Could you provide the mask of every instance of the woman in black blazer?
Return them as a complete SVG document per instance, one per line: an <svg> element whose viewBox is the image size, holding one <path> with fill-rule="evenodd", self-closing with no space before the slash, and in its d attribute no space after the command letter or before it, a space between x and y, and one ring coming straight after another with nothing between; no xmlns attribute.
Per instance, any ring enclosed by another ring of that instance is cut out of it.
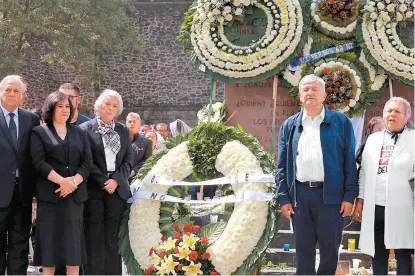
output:
<svg viewBox="0 0 415 276"><path fill-rule="evenodd" d="M87 131L93 157L93 163L87 186L89 198L85 205L85 228L88 262L83 272L88 275L121 275L122 271L118 245L118 236L121 219L127 200L131 195L128 179L131 173L132 149L127 128L122 124L115 122L115 117L122 113L123 103L120 94L112 90L104 90L96 101L94 106L96 117L80 126Z"/></svg>
<svg viewBox="0 0 415 276"><path fill-rule="evenodd" d="M66 265L68 275L78 275L80 265L86 263L86 254L83 229L83 209L87 196L86 180L89 174L92 164L92 158L86 132L79 128L70 124L73 108L67 96L61 92L54 92L47 97L43 109L43 116L45 124L35 127L32 131L30 149L34 166L37 172L36 192L37 200L37 220L36 243L34 261L35 266L43 266L43 272L47 275L53 275L57 266Z"/></svg>

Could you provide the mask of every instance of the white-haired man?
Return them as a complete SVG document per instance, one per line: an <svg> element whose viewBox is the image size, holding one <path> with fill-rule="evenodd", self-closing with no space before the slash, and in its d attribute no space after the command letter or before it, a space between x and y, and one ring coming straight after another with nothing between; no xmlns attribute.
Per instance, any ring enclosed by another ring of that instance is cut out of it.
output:
<svg viewBox="0 0 415 276"><path fill-rule="evenodd" d="M287 119L280 128L278 144L278 162L277 169L278 195L282 214L288 219L293 219L294 232L296 241L297 275L316 275L315 266L316 246L318 242L320 253L320 263L316 274L323 275L334 275L337 267L339 246L341 242L343 222L342 217L351 215L354 200L358 194L357 174L355 162L355 140L352 125L346 116L338 112L327 109L323 104L326 97L325 84L322 79L313 75L307 75L300 81L299 90L299 96L303 106L301 111Z"/></svg>
<svg viewBox="0 0 415 276"><path fill-rule="evenodd" d="M0 274L5 274L7 268L7 274L12 275L23 275L27 274L28 262L30 229L31 227L31 205L34 194L34 185L35 173L30 155L29 146L29 140L32 128L39 125L39 119L35 114L20 108L26 89L26 85L20 76L14 75L10 75L5 77L0 83L0 173L1 184L0 203Z"/></svg>
<svg viewBox="0 0 415 276"><path fill-rule="evenodd" d="M132 169L130 177L133 177L143 165L148 158L152 155L152 141L138 134L139 130L141 127L141 119L139 113L130 112L127 116L126 121L126 125L129 131L129 136L132 143L133 153Z"/></svg>

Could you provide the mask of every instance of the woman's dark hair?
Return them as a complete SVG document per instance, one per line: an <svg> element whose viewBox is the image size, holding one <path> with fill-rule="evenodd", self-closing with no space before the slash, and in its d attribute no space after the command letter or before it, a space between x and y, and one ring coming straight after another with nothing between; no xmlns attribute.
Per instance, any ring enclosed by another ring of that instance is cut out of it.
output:
<svg viewBox="0 0 415 276"><path fill-rule="evenodd" d="M49 94L45 101L42 109L43 113L43 118L46 124L52 124L53 122L53 115L56 105L60 102L64 100L68 100L70 108L70 115L66 123L67 125L70 124L71 120L73 116L73 107L67 95L62 92L58 91Z"/></svg>
<svg viewBox="0 0 415 276"><path fill-rule="evenodd" d="M42 109L32 109L31 112L36 115L38 116L39 120L42 120Z"/></svg>

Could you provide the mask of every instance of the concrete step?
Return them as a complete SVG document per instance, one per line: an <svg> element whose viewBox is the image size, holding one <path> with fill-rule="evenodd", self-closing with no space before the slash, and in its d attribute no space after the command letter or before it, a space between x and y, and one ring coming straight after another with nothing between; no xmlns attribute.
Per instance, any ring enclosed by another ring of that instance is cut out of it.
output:
<svg viewBox="0 0 415 276"><path fill-rule="evenodd" d="M290 249L289 251L285 251L279 248L268 248L266 252L266 260L271 262L275 265L282 263L286 263L290 267L296 267L296 249ZM352 259L359 259L362 261L360 265L366 268L370 268L371 264L371 257L367 255L362 253L358 250L351 252L343 249L340 253L340 260L343 260L352 262ZM317 249L316 253L319 253L319 250Z"/></svg>

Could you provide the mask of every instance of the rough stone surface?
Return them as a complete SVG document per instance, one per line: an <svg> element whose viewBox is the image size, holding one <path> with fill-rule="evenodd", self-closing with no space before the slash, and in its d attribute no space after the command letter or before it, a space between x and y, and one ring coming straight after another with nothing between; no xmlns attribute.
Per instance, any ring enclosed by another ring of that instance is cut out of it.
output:
<svg viewBox="0 0 415 276"><path fill-rule="evenodd" d="M203 73L192 67L189 56L181 51L181 43L176 40L185 12L193 1L167 0L131 0L137 9L134 17L138 22L145 45L144 51L138 53L133 50L106 56L100 69L106 71L107 75L99 84L101 90L108 88L116 90L123 96L124 104L124 112L118 119L123 121L127 113L132 111L140 113L146 124L162 122L168 123L177 119L181 119L193 127L197 123L196 111L209 102L209 92L210 80ZM64 82L71 82L80 83L79 73L70 68L63 68L55 64L40 63L39 58L42 49L38 50L28 60L22 74L27 79L29 86L29 97L25 106L29 108L39 108L48 94L54 91ZM81 87L83 94L82 112L91 116L93 112L93 104L100 91L94 91L85 87ZM223 86L218 86L218 100L223 100Z"/></svg>

